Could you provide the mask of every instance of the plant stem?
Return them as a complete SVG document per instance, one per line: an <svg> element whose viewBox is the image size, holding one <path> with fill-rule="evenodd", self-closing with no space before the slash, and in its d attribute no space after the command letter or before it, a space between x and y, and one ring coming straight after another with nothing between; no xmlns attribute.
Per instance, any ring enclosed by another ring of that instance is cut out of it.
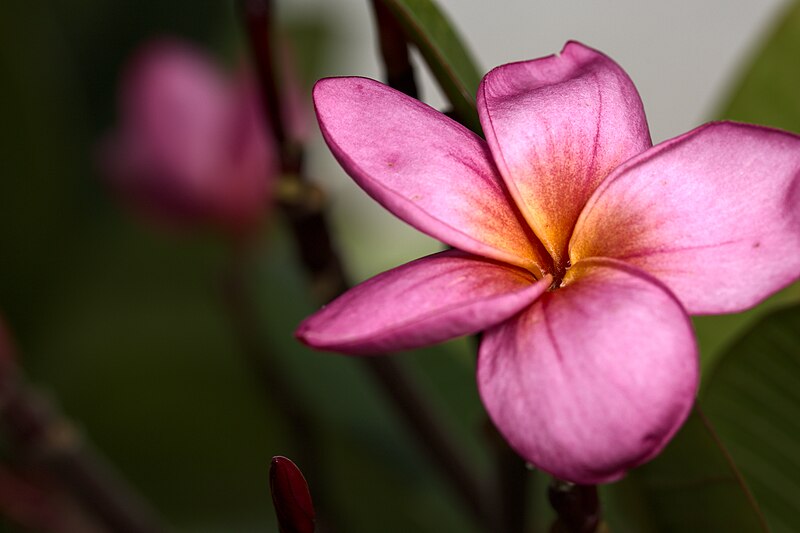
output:
<svg viewBox="0 0 800 533"><path fill-rule="evenodd" d="M595 533L600 525L601 519L601 509L596 485L580 485L553 479L548 490L548 497L553 508L556 512L558 517L551 527L551 533Z"/></svg>
<svg viewBox="0 0 800 533"><path fill-rule="evenodd" d="M272 135L279 147L282 171L288 174L297 173L301 160L300 154L295 150L296 140L289 137L285 122L285 117L282 111L280 89L275 61L273 26L273 16L274 12L272 0L239 0L250 43L250 47L255 59L262 97L261 99L266 117L265 123L271 130Z"/></svg>
<svg viewBox="0 0 800 533"><path fill-rule="evenodd" d="M27 385L16 371L13 376L3 380L0 404L0 417L4 431L25 459L41 465L61 482L86 510L109 530L115 533L156 533L164 530L155 513L90 445L75 426L60 413L43 395Z"/></svg>
<svg viewBox="0 0 800 533"><path fill-rule="evenodd" d="M384 71L388 85L414 98L418 98L418 91L413 67L410 60L408 44L403 29L383 0L371 0L378 36L379 47L384 67Z"/></svg>
<svg viewBox="0 0 800 533"><path fill-rule="evenodd" d="M529 482L529 472L523 459L498 435L500 442L494 447L498 472L499 496L499 531L511 533L521 533L526 530L527 506L527 501Z"/></svg>
<svg viewBox="0 0 800 533"><path fill-rule="evenodd" d="M325 303L347 289L344 273L327 230L327 224L322 207L324 203L323 195L319 189L305 180L302 175L303 148L300 142L290 137L282 112L283 107L276 66L273 35L273 8L271 0L239 0L248 35L252 55L257 68L266 123L279 147L282 177L279 192L290 190L290 194L279 194L279 206L287 219L304 266L308 269L317 295Z"/></svg>
<svg viewBox="0 0 800 533"><path fill-rule="evenodd" d="M487 418L485 424L488 443L494 454L496 473L496 485L494 505L494 526L493 530L511 533L526 531L526 526L528 519L528 510L527 501L530 477L533 473L527 467L526 463L510 446L496 428L491 420ZM482 332L472 337L477 352L482 338Z"/></svg>
<svg viewBox="0 0 800 533"><path fill-rule="evenodd" d="M271 40L272 6L270 0L240 0L254 58L259 74L263 96L270 126L281 145L283 180L282 189L295 191L290 195L283 195L280 207L291 228L303 266L307 272L316 298L324 304L350 288L340 259L334 247L324 209L324 199L319 189L308 183L302 174L302 151L298 143L287 135L283 120L270 120L282 109L274 62L273 45ZM359 359L373 378L383 389L404 422L468 508L482 524L488 524L480 487L460 449L445 430L437 410L398 363L383 357Z"/></svg>

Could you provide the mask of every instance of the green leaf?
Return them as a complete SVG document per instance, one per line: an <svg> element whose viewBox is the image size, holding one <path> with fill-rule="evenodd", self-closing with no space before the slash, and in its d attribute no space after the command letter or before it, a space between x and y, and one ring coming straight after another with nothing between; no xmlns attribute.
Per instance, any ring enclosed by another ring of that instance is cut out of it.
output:
<svg viewBox="0 0 800 533"><path fill-rule="evenodd" d="M606 489L605 499L614 502L619 511L607 514L610 527L615 533L630 531L657 531L663 533L701 533L723 531L730 533L743 533L767 531L760 512L729 456L707 419L697 408L681 430L658 458L631 473L626 479ZM638 523L632 523L629 507L639 514Z"/></svg>
<svg viewBox="0 0 800 533"><path fill-rule="evenodd" d="M720 315L698 316L692 318L700 347L703 382L704 387L713 368L729 345L737 339L743 332L748 330L765 313L789 304L800 301L800 282L795 284L774 295L756 307L742 313L727 315Z"/></svg>
<svg viewBox="0 0 800 533"><path fill-rule="evenodd" d="M382 0L392 11L404 28L410 41L418 48L453 107L458 120L476 132L481 131L476 108L475 97L481 76L469 52L451 24L433 0Z"/></svg>
<svg viewBox="0 0 800 533"><path fill-rule="evenodd" d="M800 96L797 89L800 84L800 69L798 65L797 55L800 48L800 2L795 1L791 3L784 15L780 18L773 32L754 59L751 65L745 70L741 80L727 103L719 114L721 118L757 123L794 131L800 133Z"/></svg>
<svg viewBox="0 0 800 533"><path fill-rule="evenodd" d="M778 533L799 531L800 525L800 303L764 316L738 343L725 353L709 380L703 399L709 417L713 420L764 511L771 528Z"/></svg>

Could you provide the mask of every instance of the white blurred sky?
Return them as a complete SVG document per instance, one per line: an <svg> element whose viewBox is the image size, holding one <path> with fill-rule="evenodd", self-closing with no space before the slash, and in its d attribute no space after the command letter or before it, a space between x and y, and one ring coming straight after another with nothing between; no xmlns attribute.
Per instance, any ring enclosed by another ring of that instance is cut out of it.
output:
<svg viewBox="0 0 800 533"><path fill-rule="evenodd" d="M466 41L482 71L510 61L534 58L559 51L567 40L574 39L607 53L628 72L642 95L654 142L659 142L689 130L710 118L742 66L751 55L777 15L789 4L788 0L676 0L660 1L622 0L497 0L493 1L438 0ZM360 279L442 247L396 220L364 195L340 169L318 137L309 162L309 170L330 192L334 220L350 271ZM285 15L324 14L337 31L323 75L360 75L381 79L368 0L294 0L283 5ZM431 78L420 68L423 100L439 108L445 102Z"/></svg>

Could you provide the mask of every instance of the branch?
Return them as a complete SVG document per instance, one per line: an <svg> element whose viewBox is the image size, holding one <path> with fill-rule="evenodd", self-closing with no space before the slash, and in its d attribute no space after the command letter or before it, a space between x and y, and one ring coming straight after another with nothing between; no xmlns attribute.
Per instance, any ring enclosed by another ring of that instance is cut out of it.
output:
<svg viewBox="0 0 800 533"><path fill-rule="evenodd" d="M418 98L418 91L413 67L410 61L408 44L403 29L383 0L372 0L372 4L378 36L379 45L384 67L384 71L388 85L414 98Z"/></svg>
<svg viewBox="0 0 800 533"><path fill-rule="evenodd" d="M73 424L42 395L25 384L20 375L2 381L0 417L4 430L15 445L29 460L37 462L54 475L80 502L95 517L110 531L117 533L156 533L164 530L155 513L90 445Z"/></svg>
<svg viewBox="0 0 800 533"><path fill-rule="evenodd" d="M495 459L498 472L498 489L499 503L498 530L510 533L521 533L526 531L527 511L528 483L530 473L525 462L492 427L495 434L494 440Z"/></svg>
<svg viewBox="0 0 800 533"><path fill-rule="evenodd" d="M551 533L596 533L601 522L601 509L596 485L579 485L559 480L553 479L548 490L548 498L558 517L551 527Z"/></svg>

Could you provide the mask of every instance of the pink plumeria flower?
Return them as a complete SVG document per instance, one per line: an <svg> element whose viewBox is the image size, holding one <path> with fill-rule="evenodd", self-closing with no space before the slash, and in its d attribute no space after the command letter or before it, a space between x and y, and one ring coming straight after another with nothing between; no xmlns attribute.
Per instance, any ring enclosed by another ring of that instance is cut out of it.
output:
<svg viewBox="0 0 800 533"><path fill-rule="evenodd" d="M371 354L418 347L483 330L477 367L478 390L491 418L514 449L535 466L565 480L589 484L613 481L658 454L687 418L698 388L698 354L689 314L731 313L747 309L800 276L800 138L789 133L746 124L711 123L652 148L641 100L628 75L606 55L571 41L559 55L501 66L488 73L479 87L477 105L486 141L435 110L374 81L360 78L321 79L314 93L320 127L334 155L358 184L389 210L413 226L455 248L410 263L367 280L306 320L297 331L300 339L312 347L354 354Z"/></svg>
<svg viewBox="0 0 800 533"><path fill-rule="evenodd" d="M104 154L105 169L122 198L147 217L181 227L202 225L220 228L227 232L240 233L248 230L259 220L269 199L271 187L278 174L277 148L266 130L254 80L243 74L232 81L202 52L185 43L169 38L148 43L136 56L122 78L119 106L120 125L117 132L106 144Z"/></svg>

